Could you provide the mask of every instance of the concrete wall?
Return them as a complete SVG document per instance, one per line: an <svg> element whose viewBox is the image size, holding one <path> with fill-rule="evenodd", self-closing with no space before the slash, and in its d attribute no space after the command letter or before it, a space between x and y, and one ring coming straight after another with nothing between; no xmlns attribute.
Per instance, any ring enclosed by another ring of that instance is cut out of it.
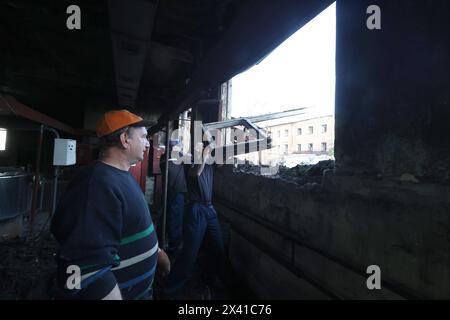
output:
<svg viewBox="0 0 450 320"><path fill-rule="evenodd" d="M337 0L336 105L336 157L338 169L343 172L355 172L386 176L398 176L406 172L431 181L450 182L450 131L448 127L450 116L450 32L450 20L448 16L450 9L450 2L445 0L422 1L400 0L383 0L374 2L367 0ZM381 10L381 30L368 30L366 26L367 15L366 10L370 4L377 4Z"/></svg>
<svg viewBox="0 0 450 320"><path fill-rule="evenodd" d="M229 243L229 253L233 266L248 279L249 285L263 298L293 298L304 299L322 297L351 299L450 298L450 196L450 187L430 184L416 184L408 182L374 180L370 178L327 176L320 192L309 191L304 187L283 181L249 174L233 173L229 165L216 170L215 177L215 203L222 220L230 224L232 231ZM368 265L378 265L381 269L382 290L368 290L366 286Z"/></svg>
<svg viewBox="0 0 450 320"><path fill-rule="evenodd" d="M229 245L231 262L262 298L320 298L320 292L331 298L389 299L408 298L450 298L450 131L448 127L450 116L450 18L450 3L446 0L421 1L401 0L382 0L375 2L381 8L381 30L369 30L366 25L369 16L365 11L374 2L366 0L337 0L336 104L336 175L326 176L321 186L313 188L248 174L233 174L230 168L217 169L215 179L215 194L219 213L232 229ZM382 290L369 291L366 286L366 267L377 264L381 269Z"/></svg>

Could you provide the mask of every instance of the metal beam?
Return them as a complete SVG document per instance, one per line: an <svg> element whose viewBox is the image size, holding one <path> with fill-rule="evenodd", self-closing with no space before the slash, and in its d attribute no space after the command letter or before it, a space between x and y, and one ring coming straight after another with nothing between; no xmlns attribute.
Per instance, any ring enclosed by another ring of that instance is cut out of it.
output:
<svg viewBox="0 0 450 320"><path fill-rule="evenodd" d="M219 122L211 123L202 125L202 130L207 134L207 138L210 142L217 154L217 152L222 154L225 161L227 154L227 150L233 150L233 156L235 156L252 152L265 150L271 148L271 138L266 135L265 131L261 129L252 123L249 119L245 118L236 119ZM255 130L257 139L221 146L217 146L215 142L209 132L209 130L226 128L233 127L239 125L243 126L246 128Z"/></svg>
<svg viewBox="0 0 450 320"><path fill-rule="evenodd" d="M224 128L238 126L247 124L246 123L244 120L244 118L237 118L239 119L226 120L221 122L217 122L204 124L203 125L206 130L219 129Z"/></svg>
<svg viewBox="0 0 450 320"><path fill-rule="evenodd" d="M244 142L229 145L221 146L218 147L215 145L214 150L217 158L217 154L221 154L223 157L223 159L225 162L227 154L227 150L233 150L232 156L236 156L253 152L265 150L271 148L271 142L272 142L271 138L265 138Z"/></svg>
<svg viewBox="0 0 450 320"><path fill-rule="evenodd" d="M13 114L36 122L65 132L74 135L79 135L80 132L69 126L40 112L36 111L17 101L10 96L6 96L0 95L0 109L6 110Z"/></svg>
<svg viewBox="0 0 450 320"><path fill-rule="evenodd" d="M246 117L246 120L247 119L254 123L259 122L277 119L285 117L295 116L299 115L304 114L304 110L308 108L305 107L303 108L294 109L280 112L279 112L262 115L256 116Z"/></svg>
<svg viewBox="0 0 450 320"><path fill-rule="evenodd" d="M204 124L205 129L217 129L236 126L240 125L249 126L256 130L252 123L260 122L265 121L277 119L285 117L295 116L300 115L305 113L303 111L308 108L300 108L279 112L262 115L247 117L240 118L210 123Z"/></svg>

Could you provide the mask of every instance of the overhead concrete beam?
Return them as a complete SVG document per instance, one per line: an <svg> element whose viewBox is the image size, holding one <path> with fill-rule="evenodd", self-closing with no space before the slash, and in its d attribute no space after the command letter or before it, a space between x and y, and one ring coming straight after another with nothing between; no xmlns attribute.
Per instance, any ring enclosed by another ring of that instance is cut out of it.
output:
<svg viewBox="0 0 450 320"><path fill-rule="evenodd" d="M133 1L113 0L108 0L108 5L114 60L118 105L122 107L134 107L138 92L140 82L144 68L147 51L150 41L154 20L157 5L157 1L131 0Z"/></svg>

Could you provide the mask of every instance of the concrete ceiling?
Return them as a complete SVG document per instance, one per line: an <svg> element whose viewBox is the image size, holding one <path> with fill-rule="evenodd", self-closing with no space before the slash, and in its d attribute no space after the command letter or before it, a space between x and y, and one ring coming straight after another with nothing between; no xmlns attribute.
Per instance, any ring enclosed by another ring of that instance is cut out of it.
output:
<svg viewBox="0 0 450 320"><path fill-rule="evenodd" d="M128 0L80 0L76 1L56 0L0 0L0 34L2 41L0 56L0 93L11 95L30 107L75 127L83 127L83 114L86 110L123 107L145 114L147 118L162 122L189 106L228 79L251 66L266 55L285 39L329 5L332 1L273 0L269 1L245 0ZM81 30L68 30L65 25L68 15L65 8L76 3L81 9Z"/></svg>

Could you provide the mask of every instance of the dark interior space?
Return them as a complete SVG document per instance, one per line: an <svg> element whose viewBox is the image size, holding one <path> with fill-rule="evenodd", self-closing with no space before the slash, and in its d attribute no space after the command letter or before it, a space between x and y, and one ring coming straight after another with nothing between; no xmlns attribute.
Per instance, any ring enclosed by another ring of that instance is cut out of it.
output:
<svg viewBox="0 0 450 320"><path fill-rule="evenodd" d="M376 4L381 10L381 30L367 29L369 0L336 0L335 161L326 161L312 166L281 167L275 175L262 175L259 165L225 165L215 169L213 201L223 233L226 257L222 287L205 290L200 281L204 257L202 250L182 298L198 300L235 299L344 300L348 299L369 300L450 299L450 293L450 34L450 1L379 0ZM193 0L76 0L0 0L0 128L7 129L6 148L0 152L0 300L51 299L56 269L55 255L59 248L49 229L52 213L71 179L98 158L98 139L95 134L97 120L104 112L114 109L126 109L153 123L148 131L150 144L143 161L129 169L143 191L158 233L164 200L164 173L159 166L166 156L162 150L170 148L167 133L195 120L210 123L233 120L225 116L228 105L224 86L231 78L258 63L284 41L334 2L330 0ZM76 164L67 166L54 164L54 138L76 140ZM67 28L67 8L74 3L81 9L81 30ZM369 289L367 268L374 265L381 269L381 289ZM159 291L164 279L156 277L154 299L163 299Z"/></svg>

